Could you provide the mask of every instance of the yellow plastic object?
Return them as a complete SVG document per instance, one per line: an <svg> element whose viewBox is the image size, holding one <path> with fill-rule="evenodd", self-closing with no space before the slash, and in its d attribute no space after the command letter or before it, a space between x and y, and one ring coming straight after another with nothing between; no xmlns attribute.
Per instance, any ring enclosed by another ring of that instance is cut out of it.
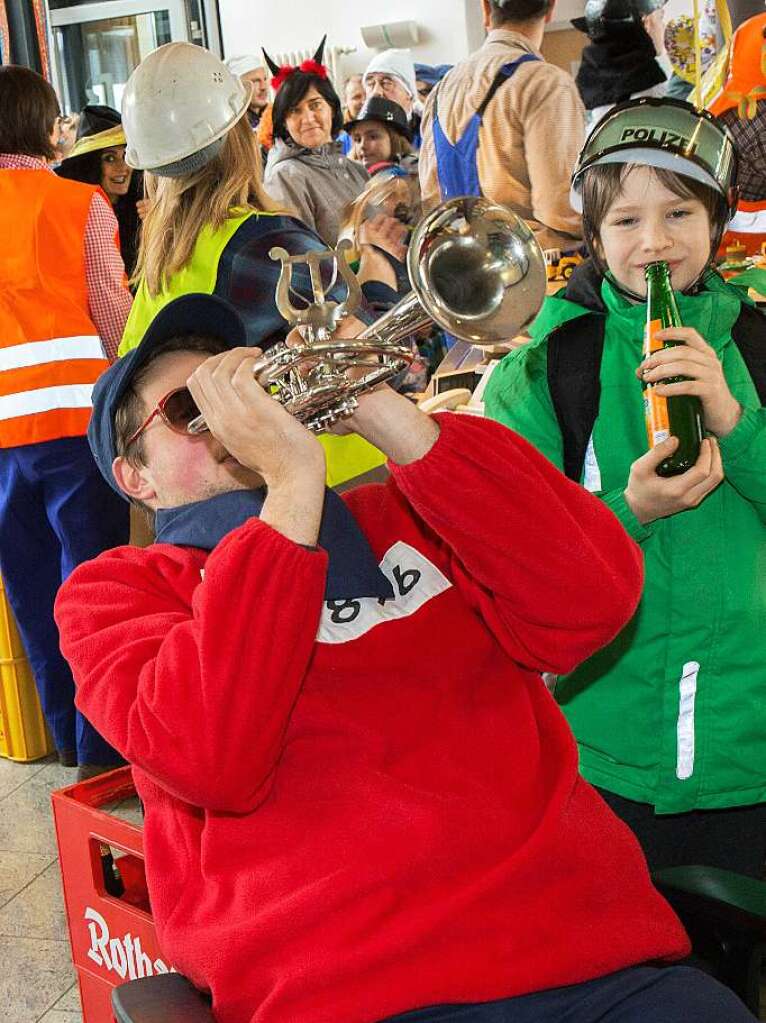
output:
<svg viewBox="0 0 766 1023"><path fill-rule="evenodd" d="M53 744L44 720L34 680L3 585L0 578L0 756L17 761L31 761L44 757L53 751Z"/></svg>

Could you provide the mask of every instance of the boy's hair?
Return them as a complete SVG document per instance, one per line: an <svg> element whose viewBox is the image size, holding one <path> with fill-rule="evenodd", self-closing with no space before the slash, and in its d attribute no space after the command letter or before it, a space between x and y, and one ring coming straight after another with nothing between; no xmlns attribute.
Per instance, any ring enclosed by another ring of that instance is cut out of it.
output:
<svg viewBox="0 0 766 1023"><path fill-rule="evenodd" d="M140 386L159 357L172 352L189 351L212 355L219 354L230 349L221 339L207 335L185 335L166 339L157 345L146 363L141 366L123 395L115 413L115 445L118 456L123 456L131 465L138 467L144 464L143 434L128 448L128 439L138 430L149 411L145 406L138 392Z"/></svg>
<svg viewBox="0 0 766 1023"><path fill-rule="evenodd" d="M583 218L585 223L587 242L600 241L599 232L604 219L612 205L621 193L624 180L640 164L600 164L590 168L583 174L582 191ZM725 204L713 188L691 178L680 175L668 169L651 167L651 169L659 182L670 191L682 199L694 198L700 201L707 211L710 223L712 242L718 237L726 217Z"/></svg>

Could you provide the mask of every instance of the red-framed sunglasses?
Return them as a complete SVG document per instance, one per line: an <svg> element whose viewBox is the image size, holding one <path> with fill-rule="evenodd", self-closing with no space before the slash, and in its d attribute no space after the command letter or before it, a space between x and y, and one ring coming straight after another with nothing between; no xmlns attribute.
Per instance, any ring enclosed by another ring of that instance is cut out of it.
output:
<svg viewBox="0 0 766 1023"><path fill-rule="evenodd" d="M151 423L155 417L159 416L170 429L182 435L188 435L188 427L192 420L201 415L200 411L187 387L180 387L171 391L161 398L157 405L126 443L126 447L133 443Z"/></svg>

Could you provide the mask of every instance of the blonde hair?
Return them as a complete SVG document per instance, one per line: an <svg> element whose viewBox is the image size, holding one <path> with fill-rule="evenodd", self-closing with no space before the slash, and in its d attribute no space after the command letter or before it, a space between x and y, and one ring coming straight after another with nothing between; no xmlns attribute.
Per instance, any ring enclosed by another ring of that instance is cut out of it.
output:
<svg viewBox="0 0 766 1023"><path fill-rule="evenodd" d="M145 175L145 185L149 208L142 225L140 245L135 272L131 284L145 283L150 296L155 297L167 286L169 279L189 263L202 226L218 229L235 213L239 214L248 210L271 212L280 209L263 188L259 148L247 118L243 116L228 133L219 154L199 170L178 178L159 177L147 171Z"/></svg>

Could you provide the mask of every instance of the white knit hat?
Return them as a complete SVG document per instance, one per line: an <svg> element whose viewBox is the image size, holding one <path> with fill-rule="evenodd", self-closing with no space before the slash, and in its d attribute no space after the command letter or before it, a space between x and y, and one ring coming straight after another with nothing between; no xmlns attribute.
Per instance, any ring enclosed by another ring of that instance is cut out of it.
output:
<svg viewBox="0 0 766 1023"><path fill-rule="evenodd" d="M247 54L229 58L225 62L226 66L231 73L240 76L261 67L266 67L266 63L262 55Z"/></svg>
<svg viewBox="0 0 766 1023"><path fill-rule="evenodd" d="M388 49L378 54L373 58L364 72L363 83L366 87L368 76L373 73L387 74L398 79L402 84L412 99L417 101L418 97L413 59L410 49Z"/></svg>

